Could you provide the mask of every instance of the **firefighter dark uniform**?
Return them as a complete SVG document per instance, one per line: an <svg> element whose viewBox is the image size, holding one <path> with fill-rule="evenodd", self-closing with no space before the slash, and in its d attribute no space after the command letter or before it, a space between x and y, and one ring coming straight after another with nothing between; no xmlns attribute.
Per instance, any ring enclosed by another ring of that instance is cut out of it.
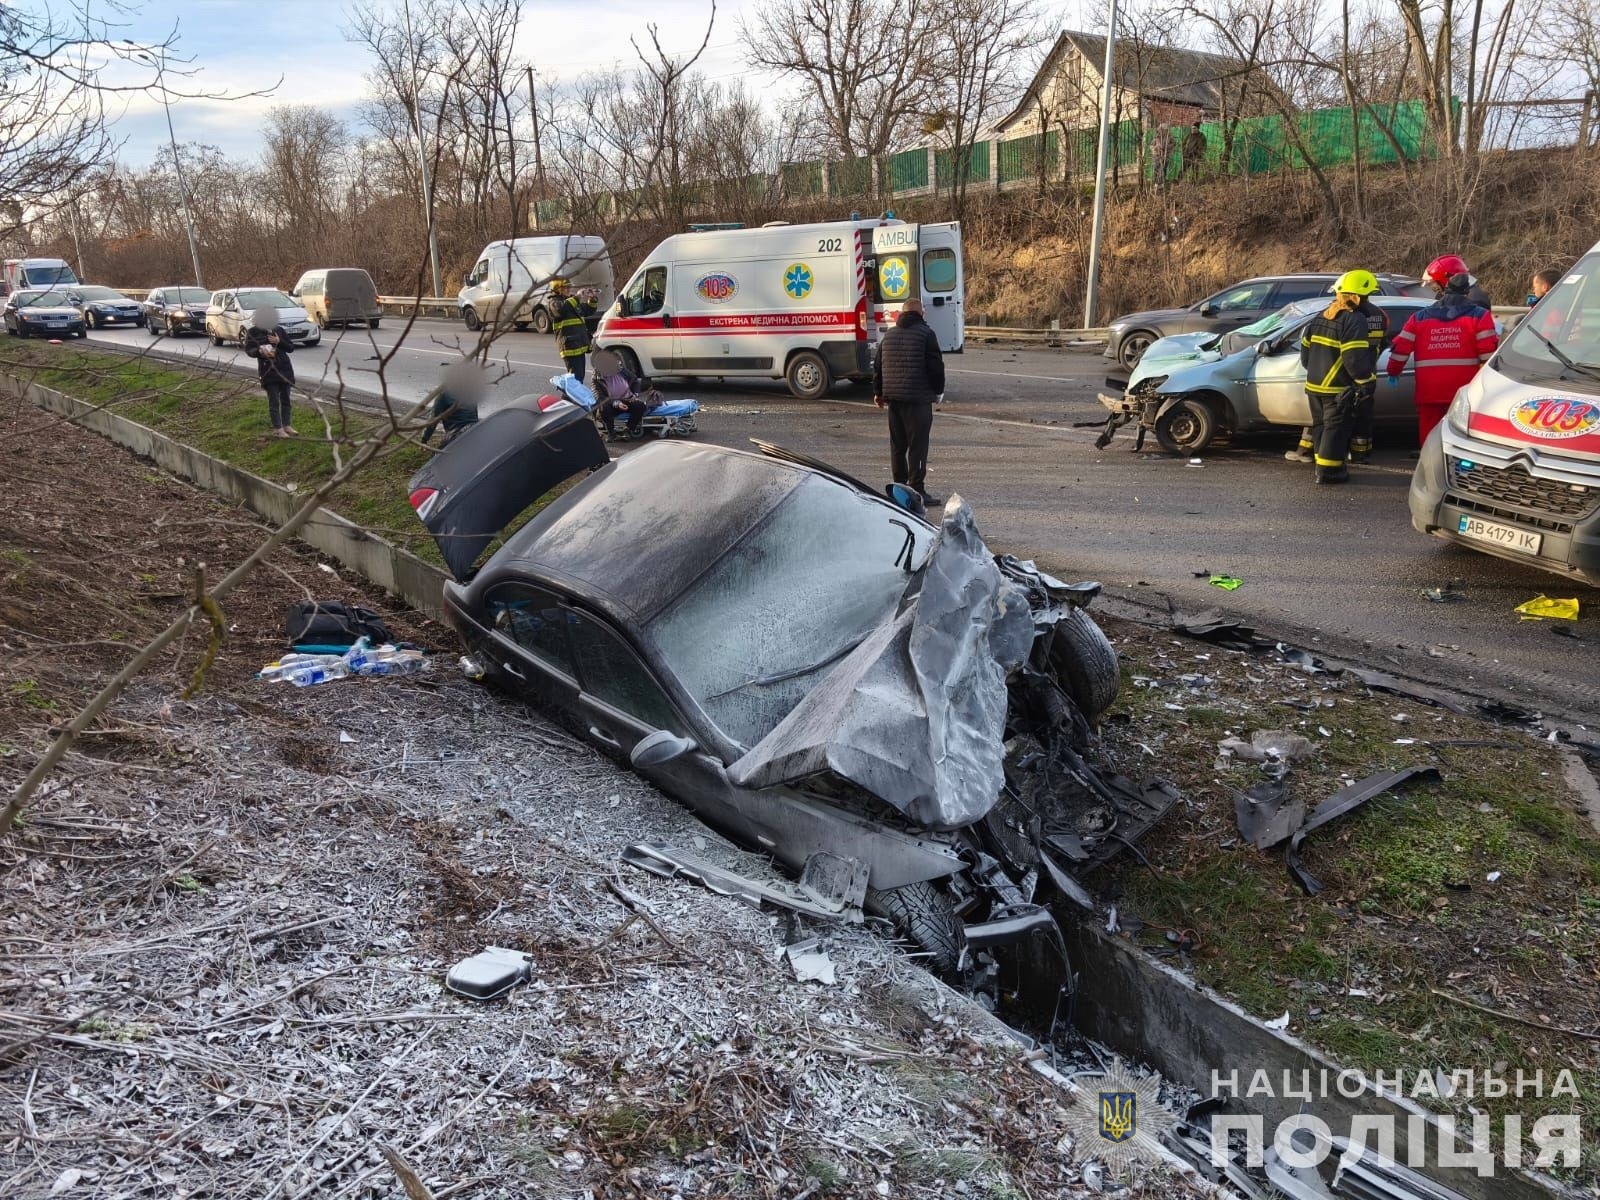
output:
<svg viewBox="0 0 1600 1200"><path fill-rule="evenodd" d="M1317 483L1343 483L1349 478L1346 463L1353 427L1357 394L1376 385L1375 358L1366 318L1358 310L1360 297L1341 291L1332 303L1309 323L1301 341L1301 361L1306 370L1306 390L1312 417L1312 435Z"/></svg>
<svg viewBox="0 0 1600 1200"><path fill-rule="evenodd" d="M552 281L551 287L555 295L553 330L564 366L581 382L585 378L586 359L591 347L591 339L586 317L593 311L570 294L564 281Z"/></svg>
<svg viewBox="0 0 1600 1200"><path fill-rule="evenodd" d="M1362 462L1369 458L1372 450L1375 414L1376 380L1373 384L1358 392L1352 423L1352 434L1349 451L1349 461ZM1366 321L1369 342L1375 367L1379 357L1389 341L1389 322L1385 312L1364 295L1356 310Z"/></svg>

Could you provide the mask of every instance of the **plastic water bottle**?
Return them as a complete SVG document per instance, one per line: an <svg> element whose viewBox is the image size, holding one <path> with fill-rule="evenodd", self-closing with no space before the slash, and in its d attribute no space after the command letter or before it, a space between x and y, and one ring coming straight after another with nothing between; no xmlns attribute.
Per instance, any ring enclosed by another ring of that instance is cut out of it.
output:
<svg viewBox="0 0 1600 1200"><path fill-rule="evenodd" d="M302 653L285 654L279 661L267 665L257 673L256 678L266 681L280 681L286 679L289 675L306 666L334 661L338 661L338 656Z"/></svg>
<svg viewBox="0 0 1600 1200"><path fill-rule="evenodd" d="M396 651L391 648L386 648L390 653L379 652L379 656L362 664L357 673L363 676L393 676L417 674L431 670L431 663L418 651Z"/></svg>
<svg viewBox="0 0 1600 1200"><path fill-rule="evenodd" d="M306 687L322 683L328 680L348 677L351 671L342 658L331 655L329 661L322 663L304 663L297 666L284 676L287 681L298 687Z"/></svg>

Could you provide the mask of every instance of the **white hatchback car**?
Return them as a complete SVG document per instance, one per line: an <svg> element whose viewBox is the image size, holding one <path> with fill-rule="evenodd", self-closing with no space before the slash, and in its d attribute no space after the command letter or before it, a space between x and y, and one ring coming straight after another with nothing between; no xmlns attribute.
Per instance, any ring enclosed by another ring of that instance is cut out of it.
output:
<svg viewBox="0 0 1600 1200"><path fill-rule="evenodd" d="M224 290L213 293L206 311L205 328L214 345L222 345L231 340L243 346L245 331L249 328L252 316L258 308L269 307L277 309L279 323L294 342L310 345L319 344L322 331L309 317L306 311L280 289L261 287L246 287Z"/></svg>

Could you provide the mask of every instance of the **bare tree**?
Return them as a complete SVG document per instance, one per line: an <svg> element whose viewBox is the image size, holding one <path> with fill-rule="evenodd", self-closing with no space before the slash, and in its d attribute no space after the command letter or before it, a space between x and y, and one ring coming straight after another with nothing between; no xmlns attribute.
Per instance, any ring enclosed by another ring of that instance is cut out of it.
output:
<svg viewBox="0 0 1600 1200"><path fill-rule="evenodd" d="M801 102L827 151L846 158L871 158L875 176L879 159L916 128L918 115L928 113L932 81L928 67L928 49L931 39L932 0L767 0L742 27L741 36L752 63L799 84Z"/></svg>
<svg viewBox="0 0 1600 1200"><path fill-rule="evenodd" d="M1043 38L1038 0L931 0L928 12L929 36L925 65L930 113L923 127L948 149L951 168L951 195L956 220L964 214L973 150L989 121L1016 101L1026 85L1027 57ZM1041 132L1041 159L1046 135Z"/></svg>

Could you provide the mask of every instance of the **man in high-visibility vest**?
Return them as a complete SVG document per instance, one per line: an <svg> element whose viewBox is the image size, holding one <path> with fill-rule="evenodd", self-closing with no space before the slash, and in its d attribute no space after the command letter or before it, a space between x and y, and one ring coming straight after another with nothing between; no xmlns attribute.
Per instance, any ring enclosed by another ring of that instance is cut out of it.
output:
<svg viewBox="0 0 1600 1200"><path fill-rule="evenodd" d="M1377 281L1370 271L1348 271L1335 283L1335 300L1308 324L1301 341L1301 361L1306 370L1306 390L1312 417L1312 435L1317 484L1342 484L1349 479L1347 460L1359 396L1376 386L1376 355L1361 306L1363 299L1377 290Z"/></svg>
<svg viewBox="0 0 1600 1200"><path fill-rule="evenodd" d="M1390 335L1388 317L1369 297L1378 291L1377 279L1369 271L1348 272L1336 285L1336 292L1341 286L1353 289L1362 298L1356 310L1365 319L1375 362L1387 346ZM1371 455L1375 420L1375 400L1376 384L1357 392L1352 417L1352 434L1349 445L1349 462L1366 462ZM1315 456L1315 444L1311 427L1302 427L1298 446L1283 456L1290 461L1312 463Z"/></svg>
<svg viewBox="0 0 1600 1200"><path fill-rule="evenodd" d="M551 279L549 287L554 299L554 319L552 327L564 366L581 382L585 378L587 356L591 347L591 337L586 318L594 311L572 295L568 281L561 278Z"/></svg>
<svg viewBox="0 0 1600 1200"><path fill-rule="evenodd" d="M1448 277L1436 303L1413 314L1394 340L1387 369L1390 384L1395 386L1408 361L1414 362L1419 447L1443 418L1458 389L1470 382L1498 346L1498 333L1492 312L1472 297L1473 284L1468 273L1460 272Z"/></svg>

